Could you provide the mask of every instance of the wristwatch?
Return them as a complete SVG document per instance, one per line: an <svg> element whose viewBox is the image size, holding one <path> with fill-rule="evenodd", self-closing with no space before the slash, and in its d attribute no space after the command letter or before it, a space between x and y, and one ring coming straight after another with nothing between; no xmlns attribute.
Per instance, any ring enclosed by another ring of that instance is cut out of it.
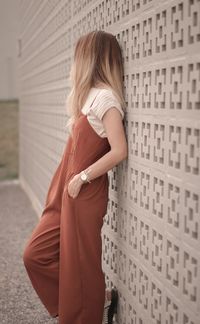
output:
<svg viewBox="0 0 200 324"><path fill-rule="evenodd" d="M85 183L86 182L92 183L91 182L88 177L88 176L85 171L81 171L80 176L81 180Z"/></svg>

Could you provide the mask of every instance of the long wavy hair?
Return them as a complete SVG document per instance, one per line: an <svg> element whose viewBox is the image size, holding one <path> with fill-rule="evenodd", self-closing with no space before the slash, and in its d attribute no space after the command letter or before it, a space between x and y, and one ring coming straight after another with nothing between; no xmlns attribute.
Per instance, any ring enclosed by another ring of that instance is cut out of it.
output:
<svg viewBox="0 0 200 324"><path fill-rule="evenodd" d="M73 124L79 116L82 108L92 87L98 87L111 89L121 105L122 109L125 109L126 103L124 98L123 77L124 72L123 69L123 61L121 48L115 36L104 31L92 31L80 37L76 43L74 53L73 63L72 64L70 74L71 90L67 97L66 102L67 113L70 117L67 122L66 126L69 130L70 133L72 133Z"/></svg>

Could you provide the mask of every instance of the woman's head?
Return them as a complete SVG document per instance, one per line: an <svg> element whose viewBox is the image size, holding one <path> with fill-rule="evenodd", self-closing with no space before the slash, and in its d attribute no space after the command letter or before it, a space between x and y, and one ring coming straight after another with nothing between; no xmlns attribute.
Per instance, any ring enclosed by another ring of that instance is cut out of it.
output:
<svg viewBox="0 0 200 324"><path fill-rule="evenodd" d="M75 120L78 116L86 99L91 87L109 88L113 91L123 108L125 107L125 102L123 92L123 62L121 48L115 36L104 31L92 31L80 37L75 46L73 61L70 73L70 79L72 87L67 99L67 110L71 117L67 125L72 125Z"/></svg>

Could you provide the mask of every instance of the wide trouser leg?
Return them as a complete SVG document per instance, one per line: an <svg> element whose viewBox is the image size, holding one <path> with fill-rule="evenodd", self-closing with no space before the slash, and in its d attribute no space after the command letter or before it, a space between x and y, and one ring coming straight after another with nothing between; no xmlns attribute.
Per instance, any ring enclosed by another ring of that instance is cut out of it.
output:
<svg viewBox="0 0 200 324"><path fill-rule="evenodd" d="M88 202L89 208L84 208L85 203L84 201L80 201L76 209L76 215L77 219L80 263L80 270L82 278L82 291L83 315L84 323L93 324L91 323L102 324L105 299L105 292L106 286L104 273L102 269L102 246L101 231L103 224L103 216L105 215L107 203L105 199L104 199L91 203Z"/></svg>
<svg viewBox="0 0 200 324"><path fill-rule="evenodd" d="M44 217L42 217L34 230L29 240L26 245L23 255L23 259L25 267L34 288L40 299L52 317L58 315L58 299L59 277L59 256L60 234L60 218L59 214L54 212L46 213Z"/></svg>
<svg viewBox="0 0 200 324"><path fill-rule="evenodd" d="M66 165L66 157L64 153L51 181L46 198L45 206L39 221L32 233L25 247L23 254L23 261L28 274L34 288L42 302L52 316L58 315L58 310L59 270L59 261L60 239L60 218L62 202L62 195L65 181Z"/></svg>
<svg viewBox="0 0 200 324"><path fill-rule="evenodd" d="M101 263L102 248L101 231L103 223L103 216L105 213L107 203L104 199L103 201L98 200L93 203L79 199L68 199L66 193L64 193L62 210L61 215L60 257L60 269L59 276L60 280L59 291L59 324L102 324L105 299L105 278L102 270Z"/></svg>

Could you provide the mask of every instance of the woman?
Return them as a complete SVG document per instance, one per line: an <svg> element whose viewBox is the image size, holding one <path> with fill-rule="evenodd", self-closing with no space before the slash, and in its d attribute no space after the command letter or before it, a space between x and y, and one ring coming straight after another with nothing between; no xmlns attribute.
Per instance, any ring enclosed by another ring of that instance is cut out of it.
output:
<svg viewBox="0 0 200 324"><path fill-rule="evenodd" d="M101 31L93 31L79 38L75 48L74 59L70 75L72 84L72 89L67 99L67 106L71 116L67 125L70 132L62 157L50 184L46 199L45 207L42 213L40 220L27 243L23 256L24 264L33 286L41 300L52 317L59 317L59 324L101 324L104 316L107 323L112 323L113 312L116 312L117 291L106 291L104 273L101 266L102 245L101 236L101 230L103 223L103 218L107 210L109 181L107 172L127 157L127 144L122 121L124 113L125 102L123 96L123 72L122 57L120 47L116 39L112 34ZM104 307L112 294L113 298L105 317Z"/></svg>

